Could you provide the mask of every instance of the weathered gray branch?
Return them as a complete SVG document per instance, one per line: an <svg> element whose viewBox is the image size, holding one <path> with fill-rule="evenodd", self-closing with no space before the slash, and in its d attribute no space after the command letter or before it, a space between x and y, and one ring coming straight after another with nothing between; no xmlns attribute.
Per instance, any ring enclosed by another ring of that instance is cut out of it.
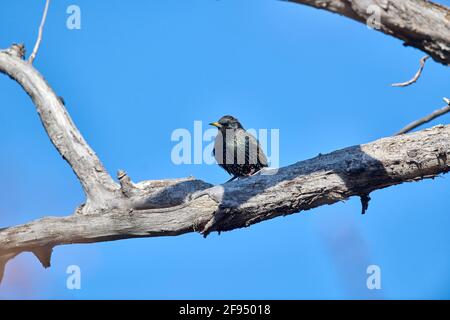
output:
<svg viewBox="0 0 450 320"><path fill-rule="evenodd" d="M23 45L14 45L6 50L0 51L0 73L5 73L20 84L33 101L46 131L51 141L62 156L70 165L79 179L87 196L87 206L92 206L101 207L111 199L116 198L119 187L105 170L101 162L93 151L86 142L74 124L62 102L39 72L29 63L23 60L24 50Z"/></svg>
<svg viewBox="0 0 450 320"><path fill-rule="evenodd" d="M119 199L107 210L92 210L87 214L76 214L66 217L49 217L0 231L0 257L6 257L5 261L23 251L34 252L43 248L48 251L48 258L39 260L49 261L52 246L64 244L97 242L139 237L173 236L196 231L206 234L212 231L225 231L245 227L258 222L344 200L352 196L366 196L375 190L406 182L431 178L450 171L450 164L447 160L450 155L450 126L439 126L410 134L382 139L369 144L351 147L282 168L274 175L261 175L216 186L192 179L148 181L133 185L133 196L124 200Z"/></svg>
<svg viewBox="0 0 450 320"><path fill-rule="evenodd" d="M288 1L307 5L339 14L363 23L367 23L368 19L374 15L374 7L380 14L380 31L404 41L405 45L415 47L425 52L429 55L436 61L446 65L450 65L450 9L444 6L425 0L311 0L286 0Z"/></svg>
<svg viewBox="0 0 450 320"><path fill-rule="evenodd" d="M391 84L391 86L396 87L405 87L410 85L416 82L420 77L424 68L426 61L429 57L428 55L423 57L420 60L420 66L418 70L415 74L411 79L404 82L399 83L395 83Z"/></svg>
<svg viewBox="0 0 450 320"><path fill-rule="evenodd" d="M431 178L449 171L450 166L447 160L450 153L450 126L440 126L410 134L382 139L368 144L351 147L282 168L275 172L268 170L259 175L215 186L192 178L146 181L135 184L122 170L118 175L120 185L115 183L93 151L87 144L70 118L63 104L44 79L30 64L22 60L24 53L23 46L15 45L10 48L0 52L0 72L5 73L20 84L33 100L45 128L52 142L76 173L87 195L86 204L79 207L73 215L66 217L47 217L23 225L0 229L0 278L8 261L22 252L33 252L45 268L49 266L53 247L64 244L97 242L139 237L174 236L189 232L201 232L204 236L213 231L226 231L249 226L258 222L344 200L352 196L361 196L365 212L372 191L405 182Z"/></svg>

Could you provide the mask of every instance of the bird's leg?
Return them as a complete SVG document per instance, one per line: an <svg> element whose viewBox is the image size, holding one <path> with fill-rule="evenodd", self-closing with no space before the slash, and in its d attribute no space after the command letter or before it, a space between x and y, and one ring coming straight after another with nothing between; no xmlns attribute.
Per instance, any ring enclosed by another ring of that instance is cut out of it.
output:
<svg viewBox="0 0 450 320"><path fill-rule="evenodd" d="M227 183L233 181L239 177L237 176L233 176L232 178L225 182Z"/></svg>

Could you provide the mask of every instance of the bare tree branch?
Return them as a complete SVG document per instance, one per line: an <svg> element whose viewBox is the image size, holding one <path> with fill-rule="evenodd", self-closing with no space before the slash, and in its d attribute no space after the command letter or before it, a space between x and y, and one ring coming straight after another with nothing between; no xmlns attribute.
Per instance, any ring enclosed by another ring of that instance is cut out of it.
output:
<svg viewBox="0 0 450 320"><path fill-rule="evenodd" d="M38 33L37 41L36 42L33 50L32 53L29 58L29 63L32 64L34 60L39 49L42 38L43 30L45 23L50 2L50 0L46 0L45 6L41 22Z"/></svg>
<svg viewBox="0 0 450 320"><path fill-rule="evenodd" d="M397 1L375 0L286 0L288 1L306 5L336 13L366 24L369 19L374 17L374 8L380 15L380 27L379 31L397 38L403 41L405 46L412 46L421 50L428 54L436 61L446 65L450 64L450 17L450 9L444 6L425 0L402 0Z"/></svg>
<svg viewBox="0 0 450 320"><path fill-rule="evenodd" d="M33 251L45 267L49 265L51 250L55 245L78 243L86 243L142 237L174 236L190 232L226 231L249 226L258 222L344 200L352 196L361 196L368 200L368 196L372 191L406 182L431 178L450 171L450 164L447 160L450 155L450 126L439 126L414 133L382 139L368 144L350 147L282 168L274 175L260 175L216 186L192 179L148 181L133 185L135 195L122 203L120 198L107 210L92 209L88 214L76 214L66 217L49 217L0 231L0 257L12 257L24 251Z"/></svg>
<svg viewBox="0 0 450 320"><path fill-rule="evenodd" d="M24 53L23 46L16 45L0 52L0 71L19 83L33 100L45 129L55 147L72 168L79 179L87 196L86 203L77 208L70 217L47 217L23 225L0 229L0 278L8 261L22 252L32 252L45 267L49 267L53 247L65 244L98 242L140 237L174 236L189 232L201 232L204 236L213 231L226 231L249 226L258 222L344 200L352 196L360 196L364 213L367 209L371 192L380 189L406 182L432 178L450 171L450 166L447 159L450 154L450 126L440 126L409 134L382 139L368 144L350 147L282 168L272 175L268 170L259 175L215 186L192 178L169 180L144 181L136 184L122 171L118 175L120 185L116 184L75 126L61 101L41 75L28 63L22 60ZM399 2L380 0L363 1L327 0L290 0L335 12L364 23L369 18L368 7L373 4L381 8L381 31L404 40L406 45L414 46L426 52L435 60L445 64L450 64L450 34L449 9L423 0L407 0ZM46 8L37 43L29 62L34 59L42 37L42 28L45 21Z"/></svg>
<svg viewBox="0 0 450 320"><path fill-rule="evenodd" d="M447 105L442 108L437 110L430 114L424 117L409 124L399 131L396 135L399 135L407 133L422 125L427 123L437 118L450 112L450 99L446 98L443 98Z"/></svg>
<svg viewBox="0 0 450 320"><path fill-rule="evenodd" d="M23 46L19 45L15 45L10 48L0 52L0 73L5 73L20 84L33 101L36 107L42 123L50 139L63 158L68 162L79 179L87 196L87 206L103 207L110 199L114 199L119 191L119 187L105 170L101 162L93 151L86 142L74 124L61 100L54 92L47 82L32 65L21 59L24 51Z"/></svg>
<svg viewBox="0 0 450 320"><path fill-rule="evenodd" d="M420 65L419 69L413 77L409 80L405 82L391 84L391 86L396 87L405 87L410 85L416 82L420 77L422 73L426 61L429 57L430 56L425 56L420 59Z"/></svg>

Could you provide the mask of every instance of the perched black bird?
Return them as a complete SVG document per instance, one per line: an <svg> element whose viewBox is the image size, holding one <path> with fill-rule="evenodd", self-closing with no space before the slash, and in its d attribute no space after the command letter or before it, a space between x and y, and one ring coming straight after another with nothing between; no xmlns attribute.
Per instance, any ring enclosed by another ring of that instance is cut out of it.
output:
<svg viewBox="0 0 450 320"><path fill-rule="evenodd" d="M233 176L229 181L239 178L250 176L261 170L261 168L268 166L266 157L258 142L255 137L246 131L237 119L227 114L215 122L209 124L219 129L218 134L215 139L213 153L218 164Z"/></svg>

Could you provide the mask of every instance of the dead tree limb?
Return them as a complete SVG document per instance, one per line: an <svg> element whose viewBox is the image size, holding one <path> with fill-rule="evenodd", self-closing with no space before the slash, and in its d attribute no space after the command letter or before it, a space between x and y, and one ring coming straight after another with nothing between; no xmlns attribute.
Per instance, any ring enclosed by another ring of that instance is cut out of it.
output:
<svg viewBox="0 0 450 320"><path fill-rule="evenodd" d="M424 68L426 61L429 57L430 56L425 56L420 59L420 66L418 70L415 74L410 80L403 82L399 83L395 83L391 84L391 86L396 87L405 87L410 85L416 82L420 77Z"/></svg>
<svg viewBox="0 0 450 320"><path fill-rule="evenodd" d="M92 209L86 214L76 214L66 217L49 217L0 231L0 259L5 262L23 251L33 252L45 266L49 266L51 250L55 245L98 242L141 237L174 236L190 232L226 231L249 226L258 222L344 200L352 196L367 197L372 191L406 182L433 178L450 170L450 126L439 126L410 134L382 139L368 144L350 147L282 168L275 175L261 175L216 186L192 178L173 180L146 181L134 185L134 196L126 199L118 198L115 205L101 210Z"/></svg>
<svg viewBox="0 0 450 320"><path fill-rule="evenodd" d="M145 181L136 184L121 170L118 176L120 185L115 183L73 123L60 100L40 74L21 58L23 47L16 45L0 53L0 71L18 82L30 96L36 107L49 137L77 175L87 195L87 204L79 207L74 214L66 217L49 217L21 225L0 230L0 274L7 261L25 251L34 253L45 268L49 266L53 246L66 244L98 242L140 237L174 236L189 232L201 232L204 236L213 231L226 231L249 226L258 222L344 200L352 196L358 196L368 200L372 191L406 182L431 178L449 171L450 141L450 126L439 126L411 134L386 138L367 144L350 147L282 168L272 175L270 170L260 175L216 186L193 178Z"/></svg>
<svg viewBox="0 0 450 320"><path fill-rule="evenodd" d="M425 0L351 0L287 0L287 1L306 5L325 10L342 15L365 24L374 15L374 8L380 15L380 26L379 30L386 34L397 38L403 41L405 46L411 46L421 50L429 55L436 61L446 65L450 65L450 9L442 5Z"/></svg>
<svg viewBox="0 0 450 320"><path fill-rule="evenodd" d="M70 165L79 179L87 196L87 203L88 207L92 206L101 207L110 200L116 197L119 187L106 171L101 162L93 151L86 142L81 134L74 124L61 100L55 93L39 72L29 63L23 60L24 49L23 45L14 45L10 48L0 52L0 72L6 74L21 85L27 94L31 97L46 131L50 139L60 154Z"/></svg>

